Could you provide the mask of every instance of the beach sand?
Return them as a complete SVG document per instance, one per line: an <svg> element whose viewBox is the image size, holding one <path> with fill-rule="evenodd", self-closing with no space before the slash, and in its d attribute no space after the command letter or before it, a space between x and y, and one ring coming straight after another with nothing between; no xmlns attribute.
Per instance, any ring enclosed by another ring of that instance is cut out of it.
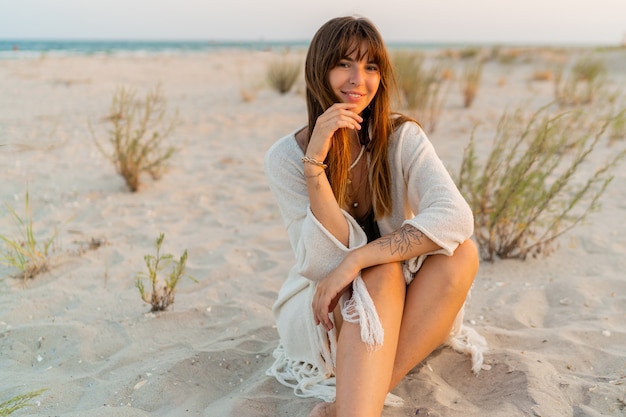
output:
<svg viewBox="0 0 626 417"><path fill-rule="evenodd" d="M48 388L15 416L206 416L215 417L306 416L317 400L300 398L265 374L279 339L270 308L293 260L287 236L262 170L263 153L275 140L307 123L302 80L290 94L280 95L264 85L267 64L277 56L273 52L221 51L204 54L139 56L74 56L0 61L0 145L0 201L22 212L27 189L35 218L35 231L42 236L58 233L49 271L26 282L8 276L16 271L0 266L0 401L41 388ZM488 339L487 367L478 376L472 375L468 357L440 348L409 374L394 392L405 399L404 407L385 409L383 416L509 417L626 416L626 171L622 166L602 199L602 209L558 241L561 247L548 257L482 262L466 311L466 321ZM96 148L87 124L91 122L100 140L105 141L110 102L116 86L134 87L141 95L160 82L171 110L178 109L181 122L171 138L180 149L172 159L169 171L157 182L145 176L140 192L131 194L108 160ZM487 63L474 106L463 109L458 85L452 85L436 130L430 136L440 156L453 174L458 172L463 150L477 122L477 140L487 147L503 109L534 108L553 100L552 82L529 81L538 61L521 60L514 64ZM197 282L185 278L178 285L174 304L168 312L153 314L133 284L160 232L166 233L162 251L179 256L188 249L188 272ZM606 54L614 86L625 82L626 56L623 50ZM610 148L603 144L584 169L588 175L623 143ZM2 230L11 231L9 217L4 210L0 219ZM97 248L88 247L92 239L103 243Z"/></svg>

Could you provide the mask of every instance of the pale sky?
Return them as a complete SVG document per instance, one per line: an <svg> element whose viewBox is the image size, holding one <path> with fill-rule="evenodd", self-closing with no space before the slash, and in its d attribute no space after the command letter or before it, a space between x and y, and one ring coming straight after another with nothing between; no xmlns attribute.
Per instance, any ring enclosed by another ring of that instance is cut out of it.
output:
<svg viewBox="0 0 626 417"><path fill-rule="evenodd" d="M346 15L358 15L370 18L378 27L386 41L487 43L620 44L626 36L626 0L360 0L69 0L0 0L0 39L64 39L245 40L309 40L320 25L332 17Z"/></svg>

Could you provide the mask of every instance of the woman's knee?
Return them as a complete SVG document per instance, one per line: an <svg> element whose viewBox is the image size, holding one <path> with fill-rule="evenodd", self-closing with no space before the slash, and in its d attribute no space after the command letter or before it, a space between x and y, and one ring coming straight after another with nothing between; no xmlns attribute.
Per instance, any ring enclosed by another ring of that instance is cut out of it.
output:
<svg viewBox="0 0 626 417"><path fill-rule="evenodd" d="M475 243L470 239L468 239L459 246L450 258L446 274L448 279L452 282L449 283L457 288L469 290L473 282L479 267L479 257L478 250Z"/></svg>
<svg viewBox="0 0 626 417"><path fill-rule="evenodd" d="M474 242L468 239L460 245L455 251L452 256L438 255L427 260L423 268L431 270L434 274L438 276L438 280L445 282L445 287L452 291L458 291L467 292L471 286L478 270L479 264L479 257L477 248Z"/></svg>
<svg viewBox="0 0 626 417"><path fill-rule="evenodd" d="M470 239L468 239L459 246L452 256L454 260L461 264L463 269L469 273L472 277L476 275L479 267L479 254L478 249L475 243Z"/></svg>
<svg viewBox="0 0 626 417"><path fill-rule="evenodd" d="M404 291L406 286L403 274L402 265L398 262L392 262L371 267L362 271L362 277L370 293L381 291L388 292L393 289Z"/></svg>

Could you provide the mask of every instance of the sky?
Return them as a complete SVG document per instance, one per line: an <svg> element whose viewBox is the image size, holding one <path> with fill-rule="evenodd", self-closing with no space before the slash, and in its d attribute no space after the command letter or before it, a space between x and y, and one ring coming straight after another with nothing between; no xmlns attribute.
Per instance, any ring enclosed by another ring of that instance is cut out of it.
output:
<svg viewBox="0 0 626 417"><path fill-rule="evenodd" d="M387 42L518 43L523 44L603 44L614 45L626 42L626 0L409 0L133 0L0 0L0 39L53 39L204 40L227 41L252 40L310 40L317 28L334 16L357 15L366 17L373 21Z"/></svg>

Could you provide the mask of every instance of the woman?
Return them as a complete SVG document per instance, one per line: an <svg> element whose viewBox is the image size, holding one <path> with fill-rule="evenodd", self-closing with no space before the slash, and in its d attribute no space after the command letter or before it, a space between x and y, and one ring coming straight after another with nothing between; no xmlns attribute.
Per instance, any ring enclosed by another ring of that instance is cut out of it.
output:
<svg viewBox="0 0 626 417"><path fill-rule="evenodd" d="M389 393L408 372L444 342L471 354L475 373L480 369L485 342L478 334L462 325L462 308L478 268L478 253L470 237L473 232L473 215L419 125L407 117L390 113L390 96L395 86L389 55L376 28L367 19L344 17L330 20L318 30L309 47L305 68L308 125L277 141L266 154L265 169L270 187L278 203L296 259L273 307L281 342L274 353L276 360L268 372L303 397L317 397L328 402L317 405L309 416L380 416L384 403L397 404L402 401Z"/></svg>

